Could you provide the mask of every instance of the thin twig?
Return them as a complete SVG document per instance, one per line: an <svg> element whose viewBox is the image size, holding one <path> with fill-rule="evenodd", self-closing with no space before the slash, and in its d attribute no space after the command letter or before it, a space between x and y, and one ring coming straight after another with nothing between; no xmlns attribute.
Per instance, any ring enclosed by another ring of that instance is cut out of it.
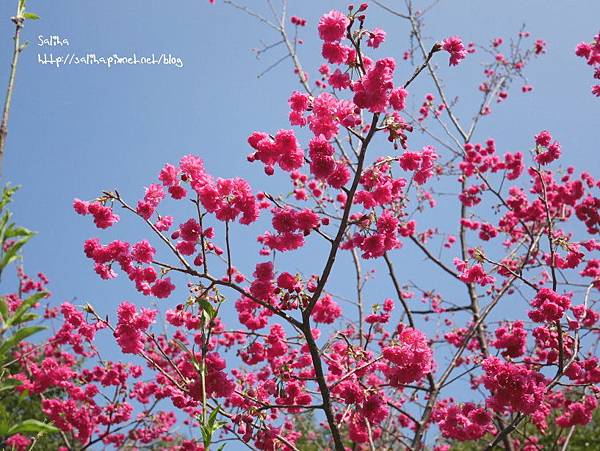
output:
<svg viewBox="0 0 600 451"><path fill-rule="evenodd" d="M8 84L1 122L0 123L0 175L1 173L6 141L8 134L8 123L11 105L14 92L17 67L20 54L24 47L21 44L21 32L24 26L25 20L23 16L24 12L24 3L18 0L17 15L11 18L12 22L15 24L15 32L13 38L14 44Z"/></svg>

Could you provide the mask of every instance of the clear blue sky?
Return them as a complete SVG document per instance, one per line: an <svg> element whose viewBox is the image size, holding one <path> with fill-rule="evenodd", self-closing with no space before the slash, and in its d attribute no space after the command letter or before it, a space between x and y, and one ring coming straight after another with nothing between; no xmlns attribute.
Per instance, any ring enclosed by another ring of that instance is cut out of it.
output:
<svg viewBox="0 0 600 451"><path fill-rule="evenodd" d="M82 252L82 242L89 237L133 239L140 238L140 223L129 218L107 232L99 233L89 221L74 214L70 205L74 197L93 198L103 189L117 188L134 203L143 193L143 186L155 181L159 170L166 161L176 161L187 152L201 155L211 173L224 177L243 175L261 189L277 187L283 179L265 180L260 166L246 163L247 135L258 128L271 131L287 127L287 97L297 86L288 61L258 80L257 75L284 53L279 48L257 60L250 49L277 40L272 31L251 18L219 3L211 7L206 0L168 2L156 0L62 0L42 1L30 0L30 9L42 16L40 21L27 23L23 36L32 43L23 53L18 73L2 179L23 186L13 207L16 221L40 233L26 249L26 269L47 272L56 301L76 298L90 301L106 311L114 311L122 298L147 303L124 278L109 282L100 281ZM507 103L496 108L494 116L484 120L475 141L495 137L500 152L529 149L534 134L548 128L562 144L566 163L593 169L598 169L600 133L599 100L591 95L592 71L572 53L576 44L597 34L600 3L596 0L565 1L507 0L500 2L449 0L441 2L428 16L426 34L436 40L455 34L468 41L485 43L497 36L514 36L524 22L533 37L547 40L547 55L531 64L526 73L535 90L522 96L518 84ZM38 52L114 54L170 53L183 59L184 68L140 66L104 67L69 66L58 69L38 64ZM333 8L345 9L347 1L290 1L289 12L309 19L300 56L310 73L321 63L315 29L319 15ZM439 61L448 85L472 111L479 99L474 89L481 79L480 60L476 57L449 71L445 61ZM388 30L388 41L376 55L400 57L408 47L406 23L371 5L368 24ZM0 89L6 85L13 27L9 19L14 13L16 0L0 2ZM58 35L69 40L70 47L37 47L38 35ZM396 256L400 265L407 270L405 278L420 276L410 273L411 260L421 257L409 248ZM419 99L432 88L429 82L417 81L412 91ZM406 63L399 63L398 79L406 79L413 69ZM239 266L248 268L256 246L251 243L249 257L240 256ZM310 254L300 253L296 264L307 265ZM242 228L235 239L245 246ZM415 148L426 142L415 134ZM264 10L263 2L252 0L259 10Z"/></svg>

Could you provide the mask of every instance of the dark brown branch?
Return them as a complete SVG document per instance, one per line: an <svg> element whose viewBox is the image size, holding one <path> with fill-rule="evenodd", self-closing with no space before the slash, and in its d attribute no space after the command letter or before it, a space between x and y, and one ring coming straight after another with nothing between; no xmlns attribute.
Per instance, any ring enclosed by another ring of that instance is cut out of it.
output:
<svg viewBox="0 0 600 451"><path fill-rule="evenodd" d="M402 305L407 317L410 327L414 328L415 326L413 316L409 307L407 303L402 294L400 285L395 274L394 268L392 263L387 253L384 254L384 259L386 263L390 277L394 286L397 296Z"/></svg>
<svg viewBox="0 0 600 451"><path fill-rule="evenodd" d="M410 236L410 238L427 256L430 259L438 266L453 277L458 280L460 279L457 273L452 270L437 258L421 243L414 236Z"/></svg>
<svg viewBox="0 0 600 451"><path fill-rule="evenodd" d="M331 246L326 264L322 272L316 289L305 311L306 316L309 316L322 293L332 270L336 257L347 227L355 193L358 187L360 180L368 147L376 131L376 125L380 114L377 113L373 115L369 132L362 143L359 155L357 170L348 194L342 217L337 234Z"/></svg>
<svg viewBox="0 0 600 451"><path fill-rule="evenodd" d="M418 67L410 78L404 83L403 88L407 88L414 80L424 69L428 67L430 61L434 54L442 49L441 45L439 43L435 43L427 55L423 63Z"/></svg>

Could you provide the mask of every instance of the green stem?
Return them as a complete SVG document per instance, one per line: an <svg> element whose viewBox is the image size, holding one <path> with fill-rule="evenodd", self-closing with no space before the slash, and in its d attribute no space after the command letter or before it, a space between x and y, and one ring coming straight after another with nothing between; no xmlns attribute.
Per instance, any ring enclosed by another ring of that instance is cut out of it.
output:
<svg viewBox="0 0 600 451"><path fill-rule="evenodd" d="M23 48L20 39L21 31L24 25L25 20L23 16L24 10L24 2L18 1L17 13L15 17L12 17L12 20L15 25L15 33L13 37L14 44L13 49L13 53L7 90L0 127L0 175L2 170L2 165L4 154L5 145L8 133L8 122L15 83L16 76L16 72L20 54Z"/></svg>

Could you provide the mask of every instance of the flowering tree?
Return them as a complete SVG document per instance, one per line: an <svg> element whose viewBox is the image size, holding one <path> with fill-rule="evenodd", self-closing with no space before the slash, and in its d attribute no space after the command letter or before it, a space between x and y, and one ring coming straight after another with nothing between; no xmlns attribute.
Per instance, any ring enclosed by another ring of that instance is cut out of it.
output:
<svg viewBox="0 0 600 451"><path fill-rule="evenodd" d="M168 327L156 327L162 310L123 300L115 315L103 316L89 303L81 309L67 302L60 307L60 325L40 354L21 354L18 391L43 397L42 410L62 433L65 449L91 449L101 443L118 448L149 446L182 450L218 449L231 440L255 449L298 449L311 432L299 426L307 414L322 425L324 446L333 449L448 449L452 443L477 441L479 449L537 450L552 421L558 427L552 443L566 448L576 428L589 423L596 408L600 368L595 354L598 330L595 306L600 278L599 242L594 239L600 228L598 182L588 173L560 167L561 146L548 130L533 135L527 152L499 153L493 139L476 137L480 120L491 113L491 104L506 100L512 83L524 80L523 93L532 89L523 75L526 64L544 52L544 41L529 42L529 34L522 30L503 55L500 37L480 50L491 56L480 88L481 100L471 121L461 120L438 74L436 60L456 67L478 49L454 36L428 43L423 37L424 16L407 3L406 11L387 10L411 26L412 49L403 56L416 65L405 81L398 78L395 58L377 53L387 34L369 22L367 4L323 14L317 26L324 62L314 87L299 61L297 32L307 21L293 15L289 20L297 33L291 39L285 9L272 22L243 5L223 1L257 18L280 35L301 86L288 97L290 129L258 131L248 137L250 163L264 167L265 174L290 183L285 195L254 188L243 178L223 179L211 175L199 156L187 155L164 166L138 202L130 202L117 190L104 191L96 200L74 200L75 212L91 218L98 229L113 228L124 215L140 223L140 238L131 242L90 238L83 250L102 280L124 275L142 295L160 300ZM402 248L412 246L423 254L432 285L423 288L402 278ZM353 270L354 299L344 304L334 292L332 279L349 264ZM235 265L250 235L262 246L249 272ZM122 352L133 356L125 361L107 358L95 337L112 334ZM441 186L454 193L456 214L435 217ZM577 54L598 65L599 38L578 47ZM411 92L414 79L429 76L436 94ZM298 273L294 254L313 252L310 268ZM431 145L415 150L410 139L418 131L431 138ZM415 115L405 107L410 94L424 99ZM469 387L473 395L463 403L455 398L458 387ZM445 293L445 286L455 286L465 300L456 302ZM180 218L168 213L171 201L187 208ZM366 284L378 288L375 303L366 299ZM172 434L177 424L189 427L189 433ZM223 313L234 308L238 321L228 320ZM497 312L509 304L512 308L499 320ZM382 268L385 275L374 278L373 268Z"/></svg>

